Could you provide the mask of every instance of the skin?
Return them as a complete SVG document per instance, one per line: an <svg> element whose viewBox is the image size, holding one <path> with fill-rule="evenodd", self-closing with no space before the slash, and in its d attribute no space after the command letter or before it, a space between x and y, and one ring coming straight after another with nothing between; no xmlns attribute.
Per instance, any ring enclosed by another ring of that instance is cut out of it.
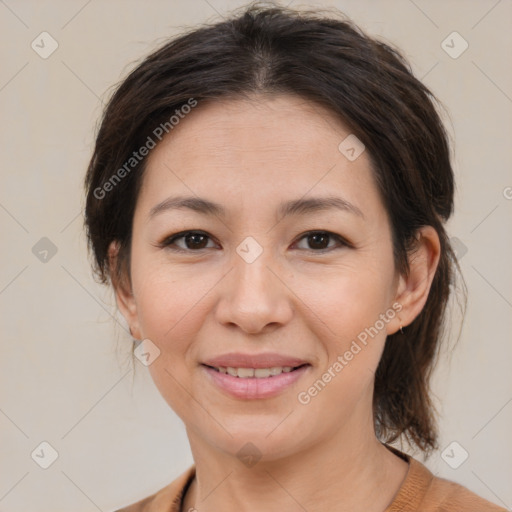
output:
<svg viewBox="0 0 512 512"><path fill-rule="evenodd" d="M413 321L424 306L439 259L439 238L429 225L418 231L418 248L411 260L411 271L407 280L394 269L389 220L372 176L370 160L366 151L350 162L337 148L350 131L326 109L290 94L200 104L151 152L134 216L130 276L115 285L117 303L137 339L150 339L162 353L148 368L161 395L185 423L197 474L185 498L183 510L214 511L351 511L382 512L391 503L406 475L408 464L385 448L375 436L372 414L372 391L375 372L388 335ZM229 397L212 384L199 362L231 351L260 352L270 351L300 357L313 365L299 381L276 397L259 400L243 400ZM308 389L349 347L352 341L398 301L402 310L306 405L297 402L297 394ZM345 198L360 209L365 217L335 209L275 219L280 201L329 195ZM151 219L148 212L164 199L177 194L200 196L222 204L229 211L225 218L184 209L163 212ZM255 238L264 251L253 263L247 263L235 250L248 235ZM189 244L182 238L174 243L181 253L158 243L183 230L200 230L210 237ZM252 467L245 466L236 454L249 441L261 452L261 459ZM342 245L333 237L319 242L305 236L311 230L327 231L344 237L351 246ZM115 264L117 243L111 244L111 265Z"/></svg>

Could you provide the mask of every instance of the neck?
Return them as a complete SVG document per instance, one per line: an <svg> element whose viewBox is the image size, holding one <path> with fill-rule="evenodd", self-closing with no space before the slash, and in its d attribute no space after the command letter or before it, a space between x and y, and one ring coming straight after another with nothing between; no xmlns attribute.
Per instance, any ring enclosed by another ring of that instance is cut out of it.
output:
<svg viewBox="0 0 512 512"><path fill-rule="evenodd" d="M183 511L198 510L205 512L219 511L230 512L244 510L248 512L264 510L270 512L292 510L312 512L330 510L341 512L363 511L368 512L384 512L393 500L407 474L408 464L390 451L375 438L372 424L371 435L347 437L343 428L323 443L278 460L261 460L251 467L247 467L236 457L223 452L213 455L212 448L205 445L200 438L188 432L196 468L196 477L190 486L184 500Z"/></svg>

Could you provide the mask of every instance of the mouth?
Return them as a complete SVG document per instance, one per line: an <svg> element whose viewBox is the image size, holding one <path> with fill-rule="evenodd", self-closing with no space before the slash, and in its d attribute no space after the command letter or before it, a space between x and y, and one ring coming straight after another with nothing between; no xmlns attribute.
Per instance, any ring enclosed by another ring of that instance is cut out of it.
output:
<svg viewBox="0 0 512 512"><path fill-rule="evenodd" d="M280 395L287 390L291 390L302 379L309 375L312 365L307 362L296 366L258 368L240 367L218 367L205 364L201 364L206 378L216 389L233 398L245 401L259 399L269 399Z"/></svg>
<svg viewBox="0 0 512 512"><path fill-rule="evenodd" d="M307 366L310 366L308 362L294 367L288 366L279 366L264 368L232 367L219 367L202 364L205 366L219 373L227 374L233 377L244 379L262 379L276 377L284 373L290 373Z"/></svg>

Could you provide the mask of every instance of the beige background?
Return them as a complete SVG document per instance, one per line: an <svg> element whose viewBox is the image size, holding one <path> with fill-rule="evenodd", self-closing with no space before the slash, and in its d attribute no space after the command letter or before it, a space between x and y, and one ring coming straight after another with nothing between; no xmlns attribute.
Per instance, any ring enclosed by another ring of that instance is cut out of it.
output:
<svg viewBox="0 0 512 512"><path fill-rule="evenodd" d="M0 269L1 358L0 363L0 510L13 512L108 511L141 498L166 485L192 463L183 424L166 405L153 385L146 368L137 362L135 378L129 364L130 338L118 323L112 295L93 281L87 260L82 223L83 197L82 182L102 104L112 86L132 68L134 62L184 26L215 20L245 2L220 0L124 1L50 1L0 0L1 65L0 70L0 133L2 144L0 207L2 254ZM512 508L512 385L510 377L512 316L512 183L510 142L512 138L512 75L509 58L512 48L512 4L509 0L451 1L324 1L301 3L297 0L291 6L337 6L370 33L397 44L409 58L415 73L435 92L451 113L448 127L454 138L457 181L456 215L448 227L450 235L458 238L462 267L469 290L469 306L461 337L451 357L444 353L433 384L439 400L442 449L457 441L451 460L458 460L465 449L470 457L457 469L452 469L438 452L426 463L436 474L456 481L500 505ZM455 60L445 52L440 43L455 30L470 44L467 50ZM44 60L31 47L31 42L45 30L59 43L56 51ZM30 455L45 440L58 452L58 459L47 469L42 469ZM45 236L58 250L43 263L31 250Z"/></svg>

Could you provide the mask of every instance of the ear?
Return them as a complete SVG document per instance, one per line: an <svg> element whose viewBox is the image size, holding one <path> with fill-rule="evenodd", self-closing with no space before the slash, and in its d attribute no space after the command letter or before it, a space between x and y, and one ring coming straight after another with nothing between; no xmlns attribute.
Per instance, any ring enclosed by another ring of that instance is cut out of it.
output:
<svg viewBox="0 0 512 512"><path fill-rule="evenodd" d="M425 305L440 258L440 241L436 230L431 226L423 226L417 231L415 248L408 256L409 260L410 272L408 277L401 275L399 277L395 299L402 307L395 317L395 321L388 324L388 334L393 334L400 329L400 324L404 327L410 324L420 313Z"/></svg>
<svg viewBox="0 0 512 512"><path fill-rule="evenodd" d="M110 275L115 294L117 306L123 316L127 322L130 328L132 334L135 339L142 339L138 321L137 308L130 281L130 277L123 268L118 276L117 267L120 245L116 239L110 245L108 251Z"/></svg>

